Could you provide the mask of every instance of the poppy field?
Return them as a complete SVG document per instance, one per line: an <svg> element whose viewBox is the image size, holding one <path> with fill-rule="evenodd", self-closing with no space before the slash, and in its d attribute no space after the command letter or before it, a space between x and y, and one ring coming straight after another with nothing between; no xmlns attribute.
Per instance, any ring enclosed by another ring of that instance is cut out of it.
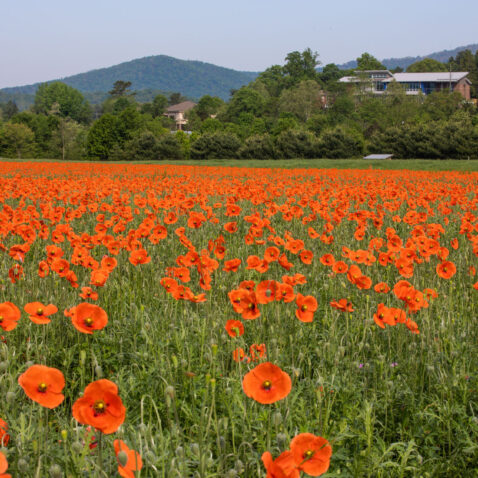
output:
<svg viewBox="0 0 478 478"><path fill-rule="evenodd" d="M429 477L478 476L478 173L395 170L278 169L164 165L1 162L0 177L0 477L246 477L295 478L311 476L338 477Z"/></svg>

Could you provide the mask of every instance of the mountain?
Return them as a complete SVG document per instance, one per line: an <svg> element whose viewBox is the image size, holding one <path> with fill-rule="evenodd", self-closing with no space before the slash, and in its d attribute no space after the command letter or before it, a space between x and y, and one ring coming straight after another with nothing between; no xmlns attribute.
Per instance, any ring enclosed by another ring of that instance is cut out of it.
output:
<svg viewBox="0 0 478 478"><path fill-rule="evenodd" d="M473 54L478 50L478 44L472 44L464 46L458 47L452 50L444 50L423 56L410 57L394 58L387 58L379 61L389 69L392 69L398 66L405 70L411 64L426 58L430 58L446 63L450 57L455 57L459 52L467 49L471 50ZM341 69L352 69L357 67L357 62L353 60L337 66Z"/></svg>
<svg viewBox="0 0 478 478"><path fill-rule="evenodd" d="M238 71L198 61L182 60L163 55L156 55L130 61L106 68L102 68L52 81L61 81L77 89L83 93L105 93L111 89L116 80L132 81L132 89L136 91L149 90L168 92L179 92L183 95L195 99L207 94L220 97L225 100L229 99L231 89L237 89L256 78L257 73ZM34 95L40 83L18 87L0 89L0 101L8 100L20 94L23 101L30 95Z"/></svg>

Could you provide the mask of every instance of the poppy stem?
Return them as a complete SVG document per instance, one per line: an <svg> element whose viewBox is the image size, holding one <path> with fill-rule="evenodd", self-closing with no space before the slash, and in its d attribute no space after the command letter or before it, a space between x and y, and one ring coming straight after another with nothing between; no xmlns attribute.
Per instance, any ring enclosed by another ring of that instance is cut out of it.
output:
<svg viewBox="0 0 478 478"><path fill-rule="evenodd" d="M99 476L103 476L103 458L102 454L103 450L103 443L102 436L103 438L103 433L102 431L98 431L99 435L98 442L98 462L99 472Z"/></svg>

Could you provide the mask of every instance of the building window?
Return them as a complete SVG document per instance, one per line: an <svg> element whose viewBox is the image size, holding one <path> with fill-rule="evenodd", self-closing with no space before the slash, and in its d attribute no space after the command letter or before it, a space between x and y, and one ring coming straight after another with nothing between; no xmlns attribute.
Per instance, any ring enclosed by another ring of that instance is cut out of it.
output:
<svg viewBox="0 0 478 478"><path fill-rule="evenodd" d="M385 89L385 84L383 82L379 81L375 82L374 83L374 90L377 91L384 91Z"/></svg>
<svg viewBox="0 0 478 478"><path fill-rule="evenodd" d="M417 91L421 89L420 87L420 83L418 82L409 82L411 83L406 83L406 90L409 91Z"/></svg>

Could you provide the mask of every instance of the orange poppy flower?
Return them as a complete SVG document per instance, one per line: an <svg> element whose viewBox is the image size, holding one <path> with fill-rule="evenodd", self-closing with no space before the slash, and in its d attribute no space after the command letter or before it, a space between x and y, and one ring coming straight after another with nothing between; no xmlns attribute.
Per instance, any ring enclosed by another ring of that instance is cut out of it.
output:
<svg viewBox="0 0 478 478"><path fill-rule="evenodd" d="M115 440L113 444L114 444L115 453L118 461L118 473L124 478L135 478L135 472L141 470L143 465L141 457L139 453L135 451L130 449L122 440ZM123 452L126 456L126 462L123 464L119 457L120 452Z"/></svg>
<svg viewBox="0 0 478 478"><path fill-rule="evenodd" d="M251 398L262 404L268 404L273 403L286 397L290 392L292 383L290 377L287 373L282 371L279 367L269 362L265 362L257 366L245 375L242 382L243 389L246 395Z"/></svg>
<svg viewBox="0 0 478 478"><path fill-rule="evenodd" d="M98 293L94 291L89 287L82 287L82 291L79 295L81 298L86 299L97 300L99 296L98 297Z"/></svg>
<svg viewBox="0 0 478 478"><path fill-rule="evenodd" d="M236 348L233 352L233 360L236 362L244 362L242 361L248 362L251 360L250 359L246 354L243 348Z"/></svg>
<svg viewBox="0 0 478 478"><path fill-rule="evenodd" d="M320 261L323 265L328 266L333 266L335 262L335 259L333 255L329 253L328 253L321 256Z"/></svg>
<svg viewBox="0 0 478 478"><path fill-rule="evenodd" d="M274 461L270 452L264 452L261 458L267 473L266 478L300 478L300 473L293 456L290 450L288 450L279 455Z"/></svg>
<svg viewBox="0 0 478 478"><path fill-rule="evenodd" d="M256 286L255 282L251 280L245 280L247 281L243 281L239 284L239 288L248 290L250 292L254 291Z"/></svg>
<svg viewBox="0 0 478 478"><path fill-rule="evenodd" d="M228 320L226 323L225 328L229 336L234 337L238 337L243 335L244 333L244 327L241 321L237 320Z"/></svg>
<svg viewBox="0 0 478 478"><path fill-rule="evenodd" d="M379 293L387 293L390 291L390 287L384 282L379 282L374 286L374 290Z"/></svg>
<svg viewBox="0 0 478 478"><path fill-rule="evenodd" d="M106 312L100 307L96 305L84 302L78 305L69 311L72 323L77 330L83 333L89 334L93 334L93 331L102 329L108 324L108 318Z"/></svg>
<svg viewBox="0 0 478 478"><path fill-rule="evenodd" d="M236 258L224 262L224 266L223 270L227 272L236 272L241 264L242 263L241 259L237 258Z"/></svg>
<svg viewBox="0 0 478 478"><path fill-rule="evenodd" d="M109 272L107 270L103 269L96 269L91 272L90 280L90 284L91 284L97 287L101 287L104 286L109 276Z"/></svg>
<svg viewBox="0 0 478 478"><path fill-rule="evenodd" d="M420 333L418 327L417 323L410 319L407 319L405 323L408 329L413 333L418 334Z"/></svg>
<svg viewBox="0 0 478 478"><path fill-rule="evenodd" d="M9 302L0 303L0 327L5 331L9 331L13 330L17 325L17 321L21 318L21 313L19 309L13 303Z"/></svg>
<svg viewBox="0 0 478 478"><path fill-rule="evenodd" d="M385 329L385 324L392 326L396 325L396 323L394 315L387 306L382 303L378 304L377 312L373 316L375 323L381 328Z"/></svg>
<svg viewBox="0 0 478 478"><path fill-rule="evenodd" d="M341 299L338 301L334 300L330 302L330 305L335 308L341 311L347 312L353 312L354 310L351 302L346 299Z"/></svg>
<svg viewBox="0 0 478 478"><path fill-rule="evenodd" d="M43 406L51 409L56 407L62 403L65 397L61 392L65 385L65 380L62 372L55 368L51 368L43 365L33 365L26 370L18 379L19 384L29 398Z"/></svg>
<svg viewBox="0 0 478 478"><path fill-rule="evenodd" d="M332 266L332 271L335 273L339 274L346 273L348 272L348 268L347 264L343 261L336 261L338 262L334 262Z"/></svg>
<svg viewBox="0 0 478 478"><path fill-rule="evenodd" d="M232 234L233 233L237 232L237 223L235 222L228 222L224 224L224 230Z"/></svg>
<svg viewBox="0 0 478 478"><path fill-rule="evenodd" d="M332 449L328 441L324 438L308 433L301 433L292 439L290 446L291 452L296 463L299 469L312 476L319 476L328 470L332 453Z"/></svg>
<svg viewBox="0 0 478 478"><path fill-rule="evenodd" d="M293 265L292 263L288 261L287 257L284 253L279 257L278 261L279 263L284 269L289 270L293 267Z"/></svg>
<svg viewBox="0 0 478 478"><path fill-rule="evenodd" d="M277 247L273 246L271 246L266 249L264 253L264 260L265 260L269 263L273 262L278 260L280 255L280 251Z"/></svg>
<svg viewBox="0 0 478 478"><path fill-rule="evenodd" d="M1 447L5 447L7 446L10 439L10 437L7 432L8 428L8 424L2 419L0 417L0 445Z"/></svg>
<svg viewBox="0 0 478 478"><path fill-rule="evenodd" d="M313 320L314 312L317 310L318 306L316 299L312 296L303 296L302 294L298 293L296 297L296 301L297 307L295 314L298 319L303 322L312 322Z"/></svg>
<svg viewBox="0 0 478 478"><path fill-rule="evenodd" d="M0 453L0 478L11 478L11 475L6 473L4 472L6 472L8 468L8 464L7 460L5 456L1 451Z"/></svg>
<svg viewBox="0 0 478 478"><path fill-rule="evenodd" d="M129 257L129 262L134 265L145 264L149 263L151 261L151 257L149 257L147 252L146 250L141 248L142 249L137 249L131 252L130 256Z"/></svg>
<svg viewBox="0 0 478 478"><path fill-rule="evenodd" d="M249 349L249 353L253 361L257 361L260 359L258 358L263 358L266 354L266 348L265 344L252 344Z"/></svg>
<svg viewBox="0 0 478 478"><path fill-rule="evenodd" d="M310 265L312 263L313 257L314 256L312 251L308 250L302 250L299 256L301 260L304 264Z"/></svg>
<svg viewBox="0 0 478 478"><path fill-rule="evenodd" d="M50 304L46 306L39 302L33 302L25 305L24 308L25 312L28 314L31 321L37 324L46 324L50 322L49 316L56 313L59 309L54 305Z"/></svg>
<svg viewBox="0 0 478 478"><path fill-rule="evenodd" d="M272 302L279 297L278 295L280 287L280 283L276 281L272 280L266 280L259 283L256 289L256 296L258 304L266 304Z"/></svg>
<svg viewBox="0 0 478 478"><path fill-rule="evenodd" d="M436 271L439 277L440 277L444 279L449 279L456 274L456 267L454 263L450 261L444 261L436 266Z"/></svg>
<svg viewBox="0 0 478 478"><path fill-rule="evenodd" d="M123 404L121 399L118 394L118 388L114 383L106 379L101 379L91 383L85 388L83 396L76 401L73 405L72 412L74 417L79 423L91 426L106 434L114 433L124 421L126 413L126 409Z"/></svg>
<svg viewBox="0 0 478 478"><path fill-rule="evenodd" d="M292 302L295 298L295 294L293 288L290 284L281 283L280 285L279 283L279 289L277 295L278 296L277 300L281 300L285 303L287 303Z"/></svg>
<svg viewBox="0 0 478 478"><path fill-rule="evenodd" d="M45 261L41 261L39 264L38 272L38 276L42 278L46 277L49 273L50 269L47 262Z"/></svg>

